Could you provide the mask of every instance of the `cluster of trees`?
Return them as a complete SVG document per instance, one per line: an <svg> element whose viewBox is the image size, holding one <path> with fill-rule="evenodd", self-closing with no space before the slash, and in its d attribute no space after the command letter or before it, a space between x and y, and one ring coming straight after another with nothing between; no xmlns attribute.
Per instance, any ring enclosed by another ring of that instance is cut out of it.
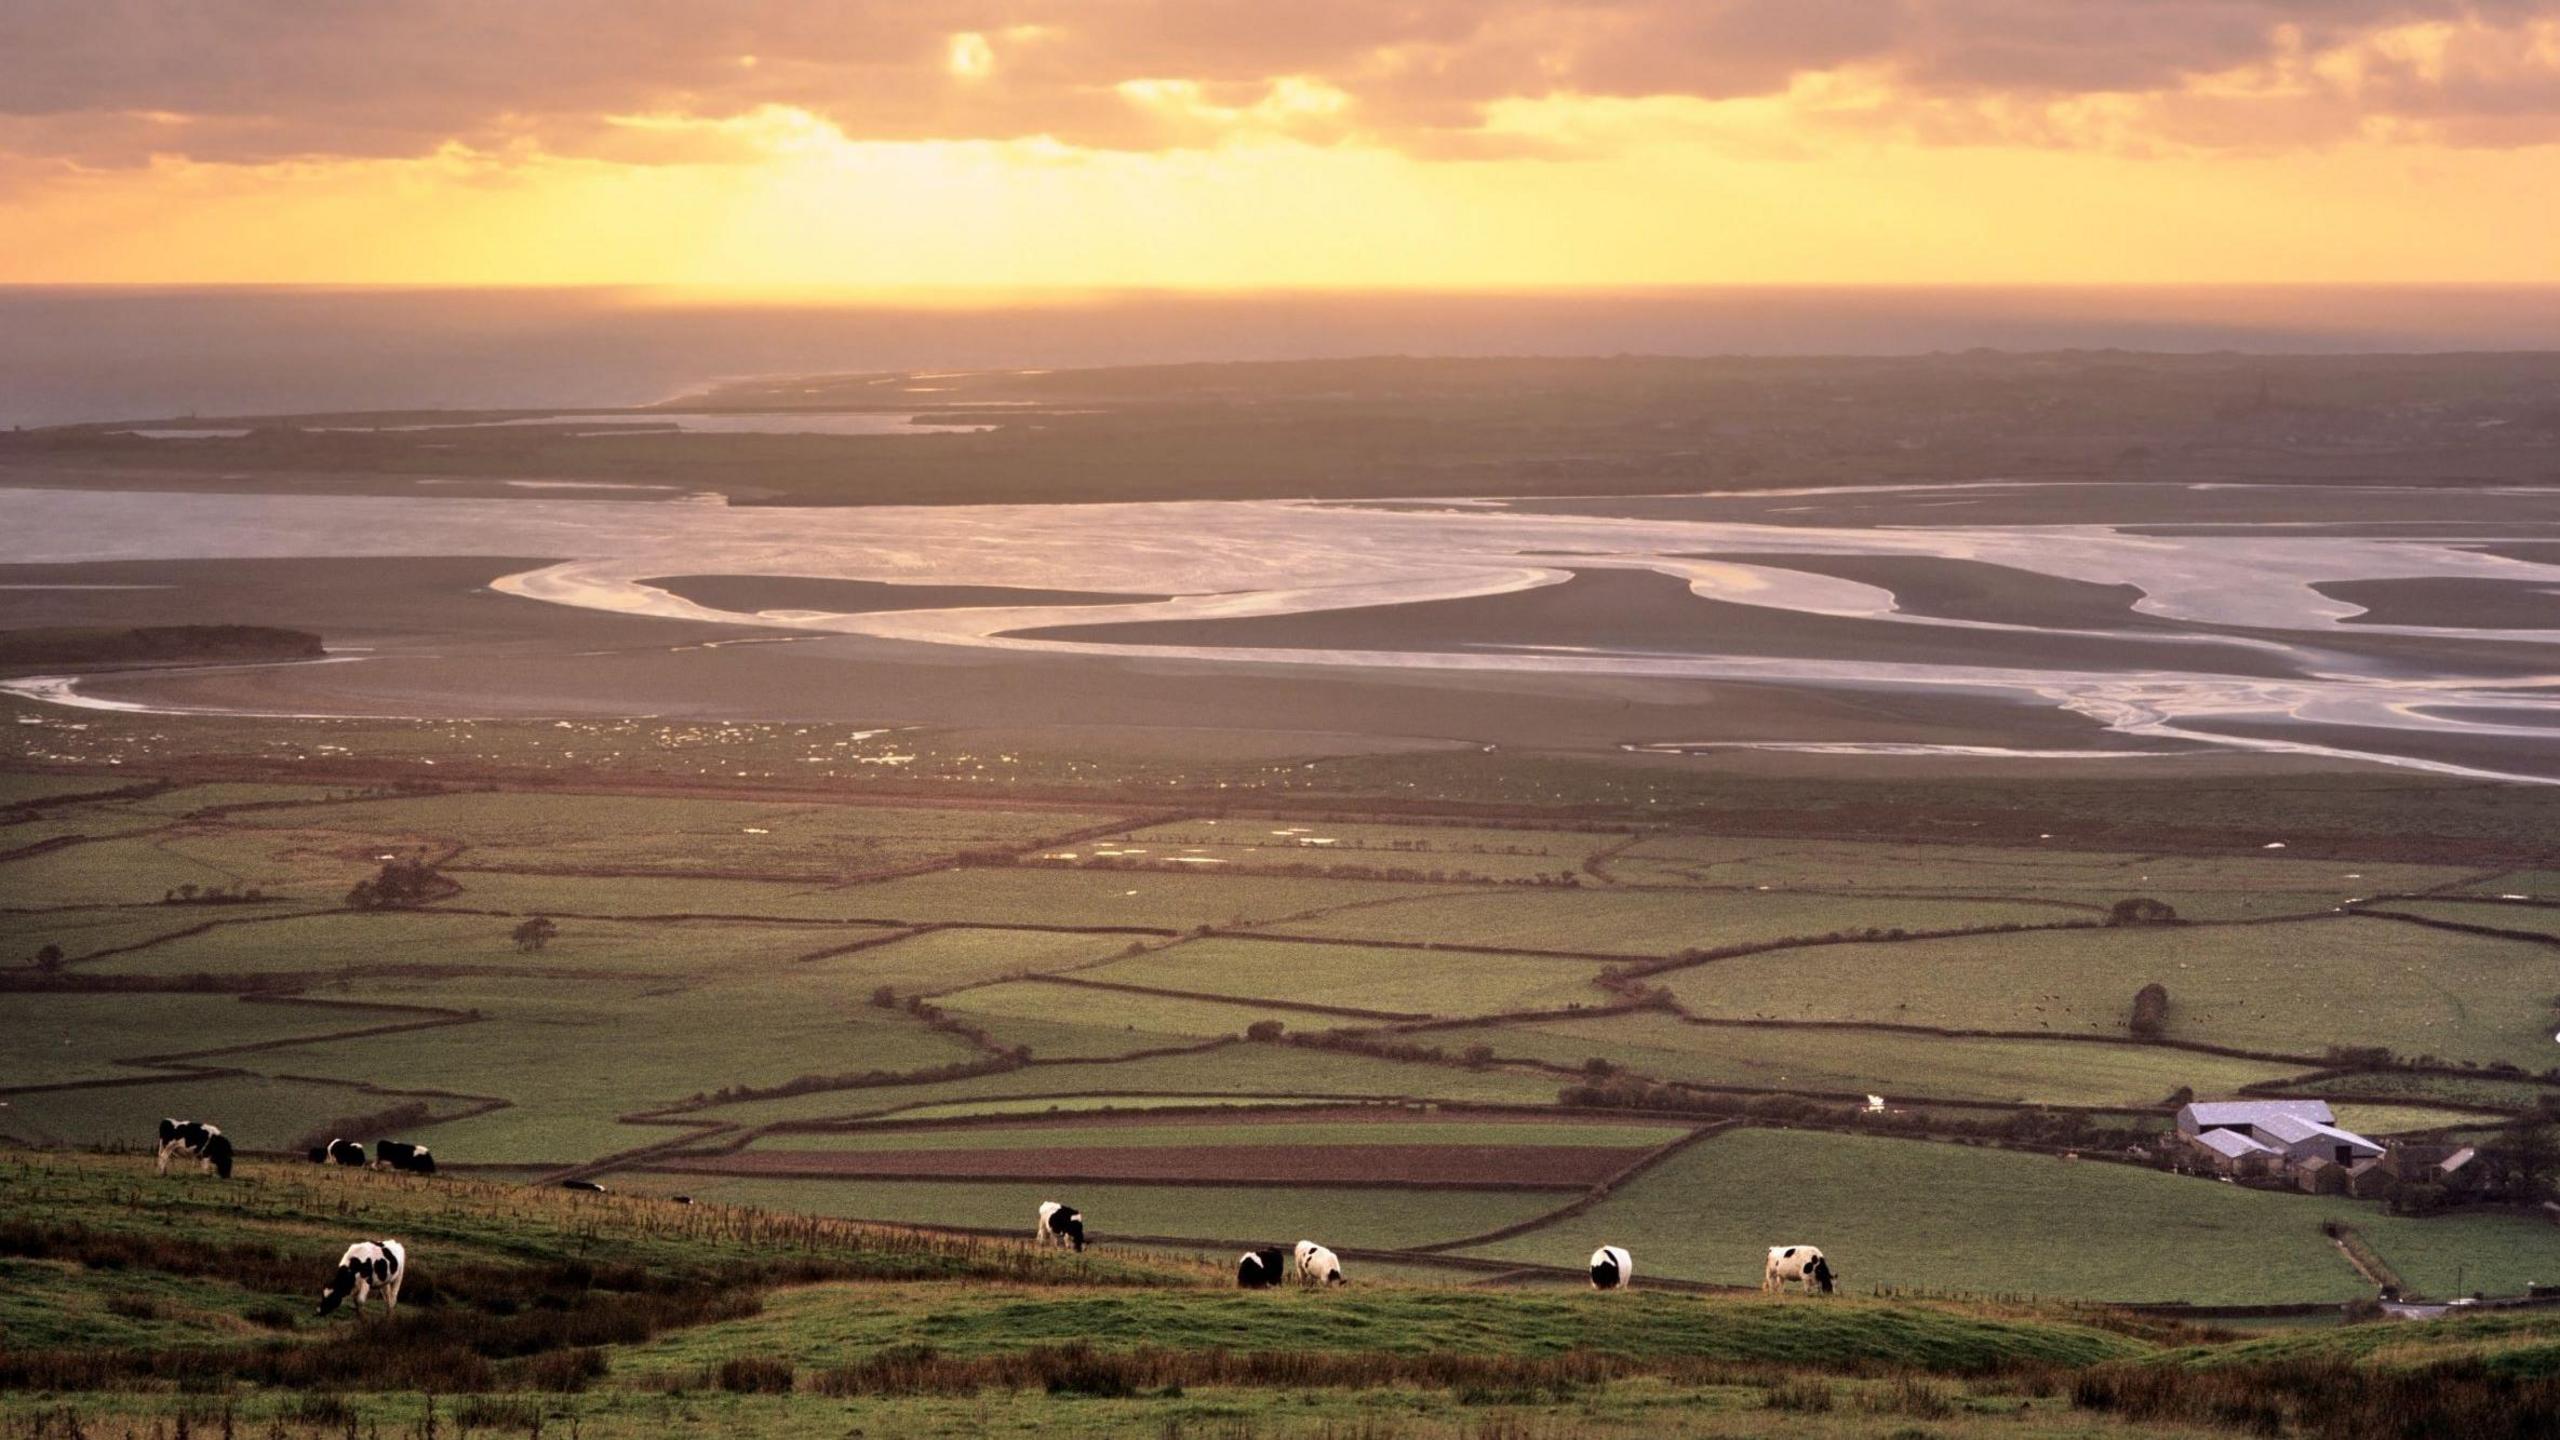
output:
<svg viewBox="0 0 2560 1440"><path fill-rule="evenodd" d="M2174 908L2167 903L2151 897L2129 897L2117 901L2111 906L2105 923L2110 927L2183 924Z"/></svg>
<svg viewBox="0 0 2560 1440"><path fill-rule="evenodd" d="M2164 1033L2169 1005L2169 995L2164 985L2155 981L2144 986L2135 995L2127 1023L2129 1032L2135 1037L2143 1039L2157 1039Z"/></svg>
<svg viewBox="0 0 2560 1440"><path fill-rule="evenodd" d="M161 903L169 905L198 904L229 904L262 903L266 898L261 888L241 882L233 885L200 887L192 883L182 884L165 892Z"/></svg>
<svg viewBox="0 0 2560 1440"><path fill-rule="evenodd" d="M991 1056L1008 1062L1001 1068L1012 1068L1028 1062L1032 1053L1028 1046L1003 1046L982 1027L951 1015L920 996L898 997L891 986L884 984L874 989L869 1003L876 1008L901 1010L933 1030L961 1038Z"/></svg>
<svg viewBox="0 0 2560 1440"><path fill-rule="evenodd" d="M461 886L446 878L425 857L397 857L384 861L375 876L357 883L346 895L345 902L352 909L376 910L415 908L460 893Z"/></svg>

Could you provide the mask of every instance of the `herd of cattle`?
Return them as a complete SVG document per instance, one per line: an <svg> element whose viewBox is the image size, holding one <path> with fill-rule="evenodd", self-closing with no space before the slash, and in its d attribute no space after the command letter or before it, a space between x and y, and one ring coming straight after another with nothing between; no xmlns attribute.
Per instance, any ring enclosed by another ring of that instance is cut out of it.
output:
<svg viewBox="0 0 2560 1440"><path fill-rule="evenodd" d="M351 1313L361 1314L366 1299L378 1289L387 1315L394 1310L406 1263L405 1249L399 1241L360 1241L346 1250L321 1297L318 1314L326 1315L351 1298ZM1268 1246L1247 1251L1237 1259L1236 1280L1240 1289L1272 1289L1292 1279L1304 1286L1323 1287L1348 1284L1338 1255L1320 1243L1302 1239L1292 1248ZM233 1146L216 1125L165 1118L159 1124L158 1171L165 1176L172 1159L198 1161L203 1169L228 1179L233 1169ZM377 1141L371 1162L361 1142L334 1139L309 1151L311 1162L330 1165L381 1168L426 1175L437 1173L428 1147L387 1140ZM1819 1247L1773 1245L1766 1254L1762 1291L1779 1292L1791 1281L1807 1292L1834 1293L1837 1276ZM1087 1235L1080 1209L1049 1199L1035 1209L1034 1244L1084 1251ZM1631 1286L1635 1267L1629 1250L1605 1244L1589 1257L1590 1282L1597 1291L1621 1290ZM588 1180L564 1181L568 1188L602 1193L603 1187Z"/></svg>

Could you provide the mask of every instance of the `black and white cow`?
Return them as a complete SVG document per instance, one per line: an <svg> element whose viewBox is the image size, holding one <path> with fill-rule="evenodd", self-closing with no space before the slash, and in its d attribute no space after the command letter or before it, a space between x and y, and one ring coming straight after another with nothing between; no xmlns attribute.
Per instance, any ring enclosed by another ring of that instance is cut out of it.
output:
<svg viewBox="0 0 2560 1440"><path fill-rule="evenodd" d="M1035 1223L1035 1244L1069 1246L1079 1253L1085 1248L1085 1226L1080 1211L1061 1202L1044 1201L1037 1208Z"/></svg>
<svg viewBox="0 0 2560 1440"><path fill-rule="evenodd" d="M343 1301L352 1301L351 1313L361 1317L365 1302L377 1289L381 1292L385 1317L395 1312L399 1292L405 1276L405 1248L398 1240L360 1241L346 1248L319 1300L317 1315L329 1315Z"/></svg>
<svg viewBox="0 0 2560 1440"><path fill-rule="evenodd" d="M576 1191L601 1194L606 1192L606 1187L596 1182L580 1179L571 1179L560 1182L560 1188Z"/></svg>
<svg viewBox="0 0 2560 1440"><path fill-rule="evenodd" d="M1239 1288L1252 1289L1274 1288L1280 1285L1289 1273L1289 1252L1280 1247L1272 1246L1246 1252L1240 1257L1237 1268L1237 1281Z"/></svg>
<svg viewBox="0 0 2560 1440"><path fill-rule="evenodd" d="M1627 1250L1616 1246L1602 1246L1593 1253L1590 1260L1590 1274L1593 1287L1597 1290L1608 1291L1626 1288L1631 1285L1633 1272L1631 1256Z"/></svg>
<svg viewBox="0 0 2560 1440"><path fill-rule="evenodd" d="M165 1175L173 1158L195 1160L206 1170L228 1179L233 1171L234 1154L231 1143L218 1127L200 1122L163 1118L158 1127L157 1173Z"/></svg>
<svg viewBox="0 0 2560 1440"><path fill-rule="evenodd" d="M362 1168L367 1162L366 1151L361 1143L341 1138L334 1138L322 1146L312 1147L308 1153L312 1163Z"/></svg>
<svg viewBox="0 0 2560 1440"><path fill-rule="evenodd" d="M1789 1281L1797 1282L1808 1295L1818 1286L1823 1293L1834 1293L1835 1275L1821 1249L1810 1246L1770 1247L1764 1269L1763 1291L1771 1293L1780 1292Z"/></svg>
<svg viewBox="0 0 2560 1440"><path fill-rule="evenodd" d="M1338 1257L1326 1247L1310 1240L1301 1240L1295 1248L1296 1272L1301 1283L1309 1285L1347 1285Z"/></svg>
<svg viewBox="0 0 2560 1440"><path fill-rule="evenodd" d="M435 1162L429 1147L390 1140L378 1140L375 1151L376 1163L381 1167L415 1174L430 1175L437 1173Z"/></svg>

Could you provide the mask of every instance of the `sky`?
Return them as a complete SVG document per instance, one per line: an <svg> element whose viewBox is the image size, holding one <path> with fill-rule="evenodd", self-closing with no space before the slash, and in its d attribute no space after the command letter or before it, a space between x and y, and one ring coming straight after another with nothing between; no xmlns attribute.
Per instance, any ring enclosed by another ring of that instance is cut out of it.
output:
<svg viewBox="0 0 2560 1440"><path fill-rule="evenodd" d="M2560 284L2560 0L974 0L889 4L841 0L9 0L0 7L0 283L650 285L907 295L1066 288L1503 290L1708 285Z"/></svg>

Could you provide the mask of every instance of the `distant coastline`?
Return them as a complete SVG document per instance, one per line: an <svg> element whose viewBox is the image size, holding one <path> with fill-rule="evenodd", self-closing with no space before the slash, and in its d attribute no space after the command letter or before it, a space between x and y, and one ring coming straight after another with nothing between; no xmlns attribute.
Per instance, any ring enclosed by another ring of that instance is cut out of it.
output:
<svg viewBox="0 0 2560 1440"><path fill-rule="evenodd" d="M609 408L654 403L723 379L811 371L1075 366L1384 355L1888 355L1973 350L2131 349L2158 352L2342 353L2560 349L2560 286L1751 287L1595 292L1111 292L1067 295L784 298L622 288L0 287L0 426L34 426L146 416L414 409Z"/></svg>

